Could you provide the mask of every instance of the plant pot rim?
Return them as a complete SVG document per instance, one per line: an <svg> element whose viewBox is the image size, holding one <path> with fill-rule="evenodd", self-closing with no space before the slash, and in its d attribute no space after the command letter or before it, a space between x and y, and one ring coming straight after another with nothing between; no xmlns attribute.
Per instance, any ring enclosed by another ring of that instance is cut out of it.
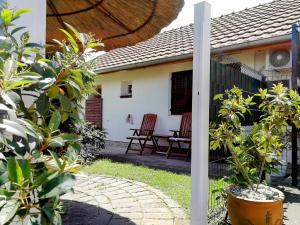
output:
<svg viewBox="0 0 300 225"><path fill-rule="evenodd" d="M225 189L226 193L231 196L238 199L250 202L265 203L272 203L280 201L284 201L285 197L284 193L276 188L271 187L267 186L268 187L272 189L273 190L274 190L279 193L279 197L278 199L270 200L258 200L250 199L243 197L238 196L233 194L230 190L232 187L240 187L236 185L232 185L226 188ZM267 185L262 185L265 186Z"/></svg>

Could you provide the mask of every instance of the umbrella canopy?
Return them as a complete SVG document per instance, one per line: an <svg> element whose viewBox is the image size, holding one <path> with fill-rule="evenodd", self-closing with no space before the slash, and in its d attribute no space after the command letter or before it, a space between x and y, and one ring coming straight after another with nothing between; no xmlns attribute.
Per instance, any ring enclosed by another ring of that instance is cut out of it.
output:
<svg viewBox="0 0 300 225"><path fill-rule="evenodd" d="M53 44L52 39L62 40L64 37L58 28L66 28L64 22L68 23L75 27L81 32L95 34L96 38L102 39L105 45L105 49L108 50L129 45L133 45L141 41L148 39L161 31L161 29L171 23L177 16L184 4L184 0L47 0L47 44Z"/></svg>

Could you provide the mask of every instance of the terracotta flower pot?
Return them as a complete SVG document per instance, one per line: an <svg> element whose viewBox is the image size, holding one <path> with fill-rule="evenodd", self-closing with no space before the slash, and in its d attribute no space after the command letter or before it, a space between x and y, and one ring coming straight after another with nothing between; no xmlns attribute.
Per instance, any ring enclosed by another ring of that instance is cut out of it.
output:
<svg viewBox="0 0 300 225"><path fill-rule="evenodd" d="M284 195L280 190L275 189L279 194L279 200L264 200L262 201L250 200L236 196L231 193L229 188L227 191L227 206L229 215L232 225L283 225L283 205Z"/></svg>

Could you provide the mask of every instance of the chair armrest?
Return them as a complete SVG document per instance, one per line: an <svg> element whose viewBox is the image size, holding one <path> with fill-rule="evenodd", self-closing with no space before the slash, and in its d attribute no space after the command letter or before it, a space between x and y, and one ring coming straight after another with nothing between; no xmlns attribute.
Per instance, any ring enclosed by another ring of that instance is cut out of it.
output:
<svg viewBox="0 0 300 225"><path fill-rule="evenodd" d="M134 131L133 134L133 136L137 135L138 136L140 129L130 128L130 130Z"/></svg>
<svg viewBox="0 0 300 225"><path fill-rule="evenodd" d="M170 130L170 132L173 132L173 136L176 137L178 136L180 131L178 130Z"/></svg>

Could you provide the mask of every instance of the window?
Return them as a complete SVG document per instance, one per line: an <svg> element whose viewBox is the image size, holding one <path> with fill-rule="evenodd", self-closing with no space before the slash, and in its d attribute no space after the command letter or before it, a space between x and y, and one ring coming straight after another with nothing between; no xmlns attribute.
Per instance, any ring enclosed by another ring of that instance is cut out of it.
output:
<svg viewBox="0 0 300 225"><path fill-rule="evenodd" d="M172 73L171 90L171 114L174 115L179 115L183 113L190 112L192 111L192 70L187 70L189 71L183 71Z"/></svg>
<svg viewBox="0 0 300 225"><path fill-rule="evenodd" d="M121 84L121 96L119 97L124 98L128 98L132 97L132 82L130 81L122 81Z"/></svg>

